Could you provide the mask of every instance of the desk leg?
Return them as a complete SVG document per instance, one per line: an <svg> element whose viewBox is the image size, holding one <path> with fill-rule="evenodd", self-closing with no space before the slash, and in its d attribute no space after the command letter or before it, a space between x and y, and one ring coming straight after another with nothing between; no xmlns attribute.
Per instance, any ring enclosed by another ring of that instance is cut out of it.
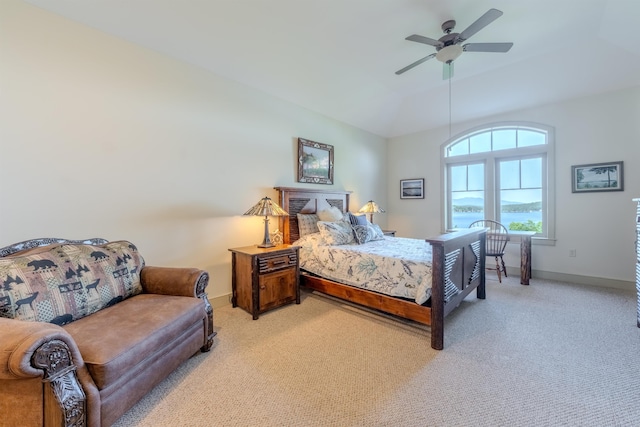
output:
<svg viewBox="0 0 640 427"><path fill-rule="evenodd" d="M529 285L529 281L531 277L531 236L522 236L520 245L521 259L521 285Z"/></svg>

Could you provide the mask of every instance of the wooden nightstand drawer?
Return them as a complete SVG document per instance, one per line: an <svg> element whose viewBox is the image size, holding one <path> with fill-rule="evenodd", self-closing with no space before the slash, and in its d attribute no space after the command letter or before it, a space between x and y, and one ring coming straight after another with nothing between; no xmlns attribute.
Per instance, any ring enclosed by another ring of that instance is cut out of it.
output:
<svg viewBox="0 0 640 427"><path fill-rule="evenodd" d="M258 260L259 268L259 273L263 274L279 270L293 266L294 268L297 264L297 254L294 250L289 253L283 254L273 254L263 255L259 256Z"/></svg>

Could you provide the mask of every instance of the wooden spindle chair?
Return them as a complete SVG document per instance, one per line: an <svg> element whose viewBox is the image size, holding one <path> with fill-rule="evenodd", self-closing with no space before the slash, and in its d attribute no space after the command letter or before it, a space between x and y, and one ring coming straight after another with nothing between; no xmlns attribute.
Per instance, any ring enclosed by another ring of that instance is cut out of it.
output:
<svg viewBox="0 0 640 427"><path fill-rule="evenodd" d="M507 228L499 222L487 219L475 221L469 225L470 228L475 227L487 228L489 229L486 236L486 257L495 257L496 270L499 281L501 284L501 275L503 272L505 277L508 277L505 264L503 258L507 243L509 240L509 234ZM492 270L494 269L487 264L487 269Z"/></svg>

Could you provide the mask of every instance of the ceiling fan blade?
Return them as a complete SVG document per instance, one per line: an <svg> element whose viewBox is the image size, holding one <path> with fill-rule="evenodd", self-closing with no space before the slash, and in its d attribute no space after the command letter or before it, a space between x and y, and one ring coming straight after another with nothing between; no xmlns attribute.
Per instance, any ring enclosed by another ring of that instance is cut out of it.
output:
<svg viewBox="0 0 640 427"><path fill-rule="evenodd" d="M428 60L436 56L436 53L433 53L399 70L394 73L397 75L399 75L413 68L418 65L419 65Z"/></svg>
<svg viewBox="0 0 640 427"><path fill-rule="evenodd" d="M430 38L415 34L412 35L407 37L406 36L406 40L417 42L429 45L436 47L441 47L445 45L441 42Z"/></svg>
<svg viewBox="0 0 640 427"><path fill-rule="evenodd" d="M457 39L460 41L464 41L468 39L496 19L500 17L503 13L502 11L495 9L490 9L467 28L459 34Z"/></svg>
<svg viewBox="0 0 640 427"><path fill-rule="evenodd" d="M452 78L454 74L454 61L450 61L446 63L443 63L443 80L447 80Z"/></svg>
<svg viewBox="0 0 640 427"><path fill-rule="evenodd" d="M463 45L463 50L469 52L493 52L504 53L509 51L513 45L513 43L471 43Z"/></svg>

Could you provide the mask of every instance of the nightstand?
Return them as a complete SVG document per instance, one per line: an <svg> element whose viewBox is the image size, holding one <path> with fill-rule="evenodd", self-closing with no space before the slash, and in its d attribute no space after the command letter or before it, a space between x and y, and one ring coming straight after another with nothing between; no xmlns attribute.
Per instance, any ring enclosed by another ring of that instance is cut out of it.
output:
<svg viewBox="0 0 640 427"><path fill-rule="evenodd" d="M254 320L258 320L259 314L267 311L294 302L300 304L298 246L280 245L270 248L258 248L256 245L229 249L232 253L232 306L242 308L251 314Z"/></svg>
<svg viewBox="0 0 640 427"><path fill-rule="evenodd" d="M383 234L386 236L396 237L395 236L396 230L382 230Z"/></svg>

